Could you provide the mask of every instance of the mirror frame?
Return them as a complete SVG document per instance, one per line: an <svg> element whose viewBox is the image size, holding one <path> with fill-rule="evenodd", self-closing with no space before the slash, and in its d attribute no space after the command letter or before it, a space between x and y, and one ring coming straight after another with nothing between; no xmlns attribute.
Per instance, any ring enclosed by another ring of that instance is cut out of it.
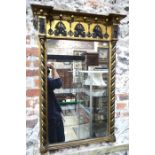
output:
<svg viewBox="0 0 155 155"><path fill-rule="evenodd" d="M115 118L115 80L116 50L116 46L117 38L119 30L119 26L120 20L127 16L126 15L116 14L102 15L74 12L55 10L51 6L47 6L37 5L31 4L34 19L33 22L35 28L38 32L39 43L40 51L40 106L40 153L44 153L50 150L54 150L61 149L69 147L76 147L82 145L87 145L92 143L109 142L114 142L115 140L114 128ZM47 111L48 107L47 102L47 73L46 64L47 60L46 45L46 39L54 39L75 40L90 41L109 42L109 68L108 81L109 79L108 86L109 90L108 101L108 136L104 137L87 139L81 140L71 141L63 143L49 144L48 141L48 130ZM75 33L75 26L79 24L83 26L84 30L80 32L77 31L77 37L68 32L73 29ZM62 33L59 28L58 22L64 24L66 33ZM95 26L100 27L98 32L94 31ZM86 35L82 36L81 32L87 34L92 35L90 36ZM70 26L74 25L74 29Z"/></svg>

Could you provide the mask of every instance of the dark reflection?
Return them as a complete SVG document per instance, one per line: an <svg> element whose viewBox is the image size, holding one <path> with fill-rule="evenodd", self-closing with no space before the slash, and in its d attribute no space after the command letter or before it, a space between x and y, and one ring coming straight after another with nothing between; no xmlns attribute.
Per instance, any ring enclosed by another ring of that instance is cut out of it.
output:
<svg viewBox="0 0 155 155"><path fill-rule="evenodd" d="M107 135L108 119L108 73L109 51L109 47L108 43L104 42L90 42L58 40L52 41L47 41L47 51L48 63L54 62L54 65L60 78L57 79L58 84L57 88L54 83L51 87L55 88L57 89L51 89L48 81L48 95L50 96L48 99L49 104L48 115L49 129L48 133L49 137L49 143L63 142L65 136L65 142L70 141L91 138L99 137L103 137ZM58 127L55 132L53 129L54 124ZM50 116L57 117L54 121ZM54 69L50 69L50 73L51 75ZM61 137L59 141L57 136L56 138L57 135ZM55 103L50 101L52 100L56 101ZM59 82L63 85L60 87Z"/></svg>
<svg viewBox="0 0 155 155"><path fill-rule="evenodd" d="M48 70L47 68L48 76L47 82L48 88L48 135L49 143L63 142L65 141L64 128L62 117L62 110L60 106L54 93L54 90L57 89L61 88L62 84L62 82L57 71L53 65L52 64L48 64ZM50 69L52 69L52 77L50 74Z"/></svg>

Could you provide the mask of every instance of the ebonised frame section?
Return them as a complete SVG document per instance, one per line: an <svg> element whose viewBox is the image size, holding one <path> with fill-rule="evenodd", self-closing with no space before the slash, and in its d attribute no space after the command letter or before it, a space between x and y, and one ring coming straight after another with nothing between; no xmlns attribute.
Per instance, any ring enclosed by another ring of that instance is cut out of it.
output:
<svg viewBox="0 0 155 155"><path fill-rule="evenodd" d="M80 56L66 55L47 55L47 60L56 60L58 62L66 62L79 61L84 61L85 59L85 57L84 56Z"/></svg>

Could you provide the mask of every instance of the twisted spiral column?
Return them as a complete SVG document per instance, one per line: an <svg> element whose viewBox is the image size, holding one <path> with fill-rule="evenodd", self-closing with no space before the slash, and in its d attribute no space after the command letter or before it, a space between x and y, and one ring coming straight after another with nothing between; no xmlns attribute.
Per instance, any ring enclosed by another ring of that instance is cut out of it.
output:
<svg viewBox="0 0 155 155"><path fill-rule="evenodd" d="M114 141L115 139L114 133L115 121L115 75L116 59L116 41L112 41L111 44L110 60L110 73L109 77L110 75L109 85L110 89L109 87L110 91L109 96L110 103L109 101L110 104L109 109L110 107L109 111L110 116L108 117L110 117L109 121L110 119L110 126L109 130L110 134L113 138Z"/></svg>
<svg viewBox="0 0 155 155"><path fill-rule="evenodd" d="M40 37L39 39L40 43L40 80L41 85L40 89L41 87L40 96L40 148L41 152L45 152L47 147L48 141L48 130L47 126L48 121L47 116L47 75L46 62L47 58L45 44L46 39L44 37Z"/></svg>

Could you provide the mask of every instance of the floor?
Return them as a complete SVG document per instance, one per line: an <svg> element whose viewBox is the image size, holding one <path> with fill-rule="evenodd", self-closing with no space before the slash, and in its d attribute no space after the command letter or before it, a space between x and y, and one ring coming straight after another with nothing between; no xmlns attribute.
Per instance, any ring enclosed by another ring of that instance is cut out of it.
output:
<svg viewBox="0 0 155 155"><path fill-rule="evenodd" d="M70 141L83 139L87 139L93 137L99 137L106 136L107 130L107 123L103 121L99 123L100 122L95 122L98 124L92 124L91 118L89 113L88 113L82 108L77 107L74 105L70 105L62 108L63 109L64 117L64 121L65 139L66 141Z"/></svg>
<svg viewBox="0 0 155 155"><path fill-rule="evenodd" d="M84 124L79 124L79 121L78 116L65 116L64 119L65 136L66 141L70 141L74 140L85 139L90 137L89 124L90 123Z"/></svg>

